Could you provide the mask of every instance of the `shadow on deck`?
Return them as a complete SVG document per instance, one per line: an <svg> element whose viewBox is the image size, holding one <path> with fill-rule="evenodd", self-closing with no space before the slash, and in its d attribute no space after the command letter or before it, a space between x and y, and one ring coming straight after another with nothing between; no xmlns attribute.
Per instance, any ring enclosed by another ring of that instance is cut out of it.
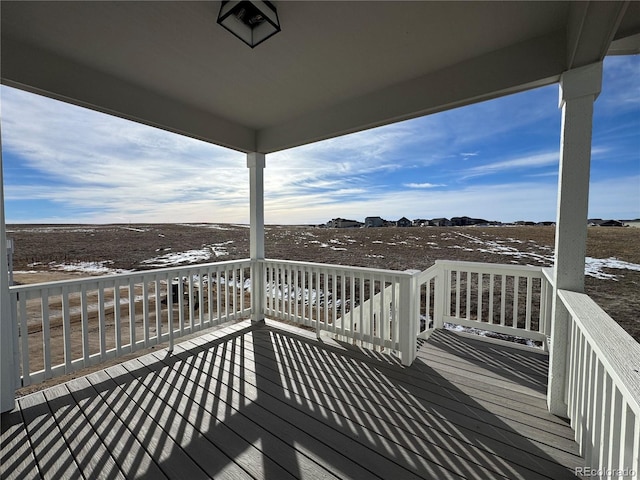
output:
<svg viewBox="0 0 640 480"><path fill-rule="evenodd" d="M495 345L439 330L420 346L418 357L412 367L404 368L391 356L350 347L329 340L320 342L306 332L272 322L258 327L244 321L177 345L173 354L162 350L19 399L15 411L2 415L2 478L251 478L280 480L289 478L418 479L555 479L575 478L573 469L582 465L570 427L547 412L545 399L547 355Z"/></svg>

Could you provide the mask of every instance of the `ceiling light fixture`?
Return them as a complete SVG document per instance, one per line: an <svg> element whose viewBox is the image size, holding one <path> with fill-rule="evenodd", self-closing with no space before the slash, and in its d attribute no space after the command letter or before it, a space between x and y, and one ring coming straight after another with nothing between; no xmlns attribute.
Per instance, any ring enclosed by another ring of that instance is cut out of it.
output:
<svg viewBox="0 0 640 480"><path fill-rule="evenodd" d="M256 46L277 33L281 30L277 13L275 6L270 1L239 0L241 1L223 1L218 16L217 23L222 26L252 48Z"/></svg>

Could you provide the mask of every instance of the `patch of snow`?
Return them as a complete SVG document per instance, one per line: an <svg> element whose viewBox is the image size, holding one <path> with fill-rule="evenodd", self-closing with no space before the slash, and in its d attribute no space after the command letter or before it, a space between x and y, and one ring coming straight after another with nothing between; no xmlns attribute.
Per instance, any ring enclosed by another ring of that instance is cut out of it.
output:
<svg viewBox="0 0 640 480"><path fill-rule="evenodd" d="M148 231L148 229L144 229L129 227L120 227L121 229L126 230L137 232L141 232L143 233L147 231Z"/></svg>
<svg viewBox="0 0 640 480"><path fill-rule="evenodd" d="M477 237L459 232L456 232L457 235L467 239L473 244L478 245L476 250L480 252L514 257L510 263L519 264L522 259L546 266L553 266L554 262L553 248L538 245L532 240L528 241L527 248L535 248L539 251L549 253L538 253L534 251L523 251L513 246L505 245L506 242L521 244L525 242L511 238L502 241L484 240ZM604 269L631 270L640 271L640 265L620 260L614 257L603 259L598 259L590 257L586 257L585 262L585 275L600 279L605 279L616 280L616 275L604 271ZM474 250L458 245L448 247L462 249L468 251Z"/></svg>
<svg viewBox="0 0 640 480"><path fill-rule="evenodd" d="M108 274L129 273L129 270L120 269L116 269L106 266L113 264L113 261L102 261L98 262L79 262L67 264L63 264L49 263L49 269L53 270L71 272L79 272L93 274Z"/></svg>
<svg viewBox="0 0 640 480"><path fill-rule="evenodd" d="M212 244L210 247L212 251L216 257L229 255L229 253L226 249L225 246L233 243L235 242L231 240L229 241L216 244Z"/></svg>
<svg viewBox="0 0 640 480"><path fill-rule="evenodd" d="M206 249L195 250L191 250L180 252L170 253L142 261L141 263L151 266L164 267L186 263L194 263L206 261L210 259L212 255L212 250L205 248Z"/></svg>
<svg viewBox="0 0 640 480"><path fill-rule="evenodd" d="M446 322L444 324L444 328L448 330L481 336L485 337L498 339L526 345L533 348L542 349L543 347L541 342L536 342L530 339L521 337L492 332L476 328L463 326Z"/></svg>
<svg viewBox="0 0 640 480"><path fill-rule="evenodd" d="M600 279L609 279L617 281L617 276L610 273L604 272L604 268L611 269L640 271L640 265L620 260L614 257L612 257L605 259L598 259L590 257L586 257L585 262L585 274Z"/></svg>

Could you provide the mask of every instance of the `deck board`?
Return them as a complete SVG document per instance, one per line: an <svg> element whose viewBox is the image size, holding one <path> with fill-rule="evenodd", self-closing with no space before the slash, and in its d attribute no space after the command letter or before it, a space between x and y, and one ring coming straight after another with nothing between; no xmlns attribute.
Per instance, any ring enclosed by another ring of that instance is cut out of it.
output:
<svg viewBox="0 0 640 480"><path fill-rule="evenodd" d="M165 349L18 399L18 409L2 415L2 478L74 477L99 478L277 478L334 479L338 478L539 479L575 479L574 469L583 464L567 423L547 413L545 399L547 355L498 345L439 330L419 347L417 361L408 369L385 353L359 349L327 338L319 342L312 333L269 321L263 326L240 321L176 345L171 355Z"/></svg>
<svg viewBox="0 0 640 480"><path fill-rule="evenodd" d="M82 377L66 384L70 391L73 398L83 410L86 419L96 433L96 435L115 460L120 471L122 471L126 478L141 478L158 479L167 478L157 464L142 445L118 416L114 415L112 410L93 387L86 377ZM108 476L110 472L103 472L104 476Z"/></svg>
<svg viewBox="0 0 640 480"><path fill-rule="evenodd" d="M100 439L95 433L85 417L81 409L65 385L59 385L48 389L43 392L64 439L70 450L73 457L77 460L79 469L89 478L94 478L105 472L109 472L109 478L118 479L124 479L124 476L117 466L113 458Z"/></svg>
<svg viewBox="0 0 640 480"><path fill-rule="evenodd" d="M28 478L39 478L39 473L37 467L36 460L29 442L27 431L21 414L19 409L8 413L2 414L0 430L2 434L0 465L1 474L0 478L8 480Z"/></svg>

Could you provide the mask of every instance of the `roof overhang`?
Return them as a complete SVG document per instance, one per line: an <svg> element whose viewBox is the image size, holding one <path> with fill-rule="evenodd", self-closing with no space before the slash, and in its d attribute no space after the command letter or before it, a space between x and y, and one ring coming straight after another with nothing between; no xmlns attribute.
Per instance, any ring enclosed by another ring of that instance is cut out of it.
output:
<svg viewBox="0 0 640 480"><path fill-rule="evenodd" d="M404 2L392 1L352 2L276 1L282 31L252 50L215 23L221 2L186 1L134 2L21 2L4 0L0 6L2 42L1 71L2 83L242 151L267 153L554 83L565 70L602 60L611 47L628 53L639 46L640 4L633 2Z"/></svg>

